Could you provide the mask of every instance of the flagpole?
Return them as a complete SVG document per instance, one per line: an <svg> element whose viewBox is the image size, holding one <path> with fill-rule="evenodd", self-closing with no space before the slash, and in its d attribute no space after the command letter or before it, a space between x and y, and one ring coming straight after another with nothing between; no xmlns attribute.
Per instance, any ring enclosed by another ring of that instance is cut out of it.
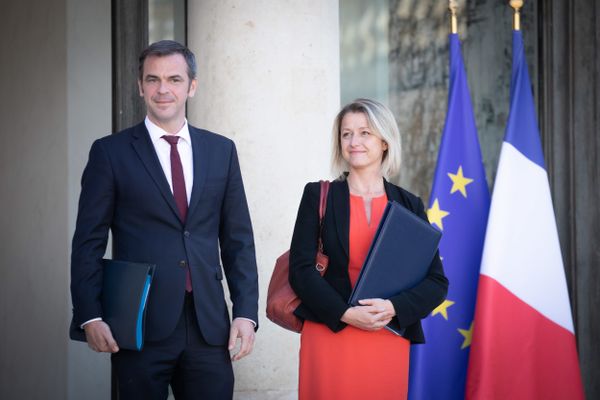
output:
<svg viewBox="0 0 600 400"><path fill-rule="evenodd" d="M511 7L514 9L513 23L513 27L515 31L520 31L520 10L523 5L524 1L522 0L510 0L509 2Z"/></svg>
<svg viewBox="0 0 600 400"><path fill-rule="evenodd" d="M457 34L457 13L458 5L456 0L449 0L449 8L451 16L451 33L453 34Z"/></svg>

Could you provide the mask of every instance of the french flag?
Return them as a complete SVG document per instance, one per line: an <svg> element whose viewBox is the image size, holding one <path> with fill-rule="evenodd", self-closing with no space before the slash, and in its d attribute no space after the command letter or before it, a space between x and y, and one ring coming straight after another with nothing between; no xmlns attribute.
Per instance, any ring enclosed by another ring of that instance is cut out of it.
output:
<svg viewBox="0 0 600 400"><path fill-rule="evenodd" d="M570 305L548 179L545 167L521 32L513 31L513 58L510 111L495 182L485 239L476 304L473 333L467 376L466 398L471 399L584 399Z"/></svg>

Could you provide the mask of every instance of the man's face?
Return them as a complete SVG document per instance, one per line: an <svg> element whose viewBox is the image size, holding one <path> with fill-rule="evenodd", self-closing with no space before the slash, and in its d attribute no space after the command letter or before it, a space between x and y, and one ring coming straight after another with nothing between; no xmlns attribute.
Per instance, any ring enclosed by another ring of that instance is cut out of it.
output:
<svg viewBox="0 0 600 400"><path fill-rule="evenodd" d="M176 133L183 125L185 114L185 105L188 97L192 97L195 93L197 82L194 78L191 82L187 73L187 65L184 57L180 53L160 57L152 55L144 60L142 80L138 82L140 94L144 99L149 119L154 123L170 133Z"/></svg>

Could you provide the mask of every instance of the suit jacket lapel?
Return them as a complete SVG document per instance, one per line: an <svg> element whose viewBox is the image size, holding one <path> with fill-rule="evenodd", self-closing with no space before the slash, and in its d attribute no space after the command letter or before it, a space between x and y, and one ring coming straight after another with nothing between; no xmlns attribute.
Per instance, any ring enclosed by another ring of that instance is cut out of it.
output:
<svg viewBox="0 0 600 400"><path fill-rule="evenodd" d="M388 200L389 201L395 201L411 211L415 213L415 211L406 197L402 192L402 191L399 187L394 185L390 183L384 179L384 186Z"/></svg>
<svg viewBox="0 0 600 400"><path fill-rule="evenodd" d="M134 127L133 134L134 140L132 141L132 145L150 175L158 187L159 191L179 220L180 216L174 198L167 180L147 130L143 122Z"/></svg>
<svg viewBox="0 0 600 400"><path fill-rule="evenodd" d="M188 125L192 144L193 158L193 164L194 174L192 191L188 211L188 220L194 212L205 184L208 173L209 164L207 151L204 134L198 129Z"/></svg>
<svg viewBox="0 0 600 400"><path fill-rule="evenodd" d="M405 205L396 187L388 182L388 181L384 179L384 190L385 190L388 201L396 201L403 205Z"/></svg>
<svg viewBox="0 0 600 400"><path fill-rule="evenodd" d="M332 199L334 223L336 228L339 241L347 257L349 257L349 221L350 217L349 198L349 190L347 181L333 181L330 188Z"/></svg>

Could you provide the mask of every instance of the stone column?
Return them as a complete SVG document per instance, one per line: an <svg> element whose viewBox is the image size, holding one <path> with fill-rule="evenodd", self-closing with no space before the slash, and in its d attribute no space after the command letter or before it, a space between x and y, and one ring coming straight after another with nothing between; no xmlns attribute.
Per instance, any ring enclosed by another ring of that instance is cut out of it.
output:
<svg viewBox="0 0 600 400"><path fill-rule="evenodd" d="M330 178L329 165L332 121L339 107L339 29L337 0L314 0L301 2L213 0L188 3L188 43L197 56L199 88L188 109L188 117L192 124L220 133L234 140L237 146L255 232L260 284L260 325L254 354L235 364L236 382L236 398L296 398L299 336L285 331L268 321L264 314L267 286L275 260L289 245L298 206L305 182Z"/></svg>
<svg viewBox="0 0 600 400"><path fill-rule="evenodd" d="M93 141L112 132L111 36L111 7L109 2L90 0L67 0L67 65L68 77L66 86L67 94L67 111L64 117L67 125L68 139L68 189L65 193L68 199L68 236L64 246L68 251L68 257L64 265L66 272L64 295L69 300L66 312L67 325L61 326L61 332L67 341L66 329L73 313L68 285L70 278L70 261L71 241L75 229L83 168L87 165L89 151ZM111 378L110 355L94 353L85 343L68 340L67 377L67 399L103 400L110 399L111 391Z"/></svg>
<svg viewBox="0 0 600 400"><path fill-rule="evenodd" d="M38 3L31 1L3 3L2 12L5 23L0 26L0 34L4 39L0 45L0 52L4 55L0 64L0 84L5 93L0 99L0 117L2 121L0 159L1 205L0 224L2 228L0 249L0 398L8 399L25 398L65 398L67 340L66 336L68 279L67 256L67 163L67 125L63 117L67 111L65 23L66 8L63 2L53 1Z"/></svg>

